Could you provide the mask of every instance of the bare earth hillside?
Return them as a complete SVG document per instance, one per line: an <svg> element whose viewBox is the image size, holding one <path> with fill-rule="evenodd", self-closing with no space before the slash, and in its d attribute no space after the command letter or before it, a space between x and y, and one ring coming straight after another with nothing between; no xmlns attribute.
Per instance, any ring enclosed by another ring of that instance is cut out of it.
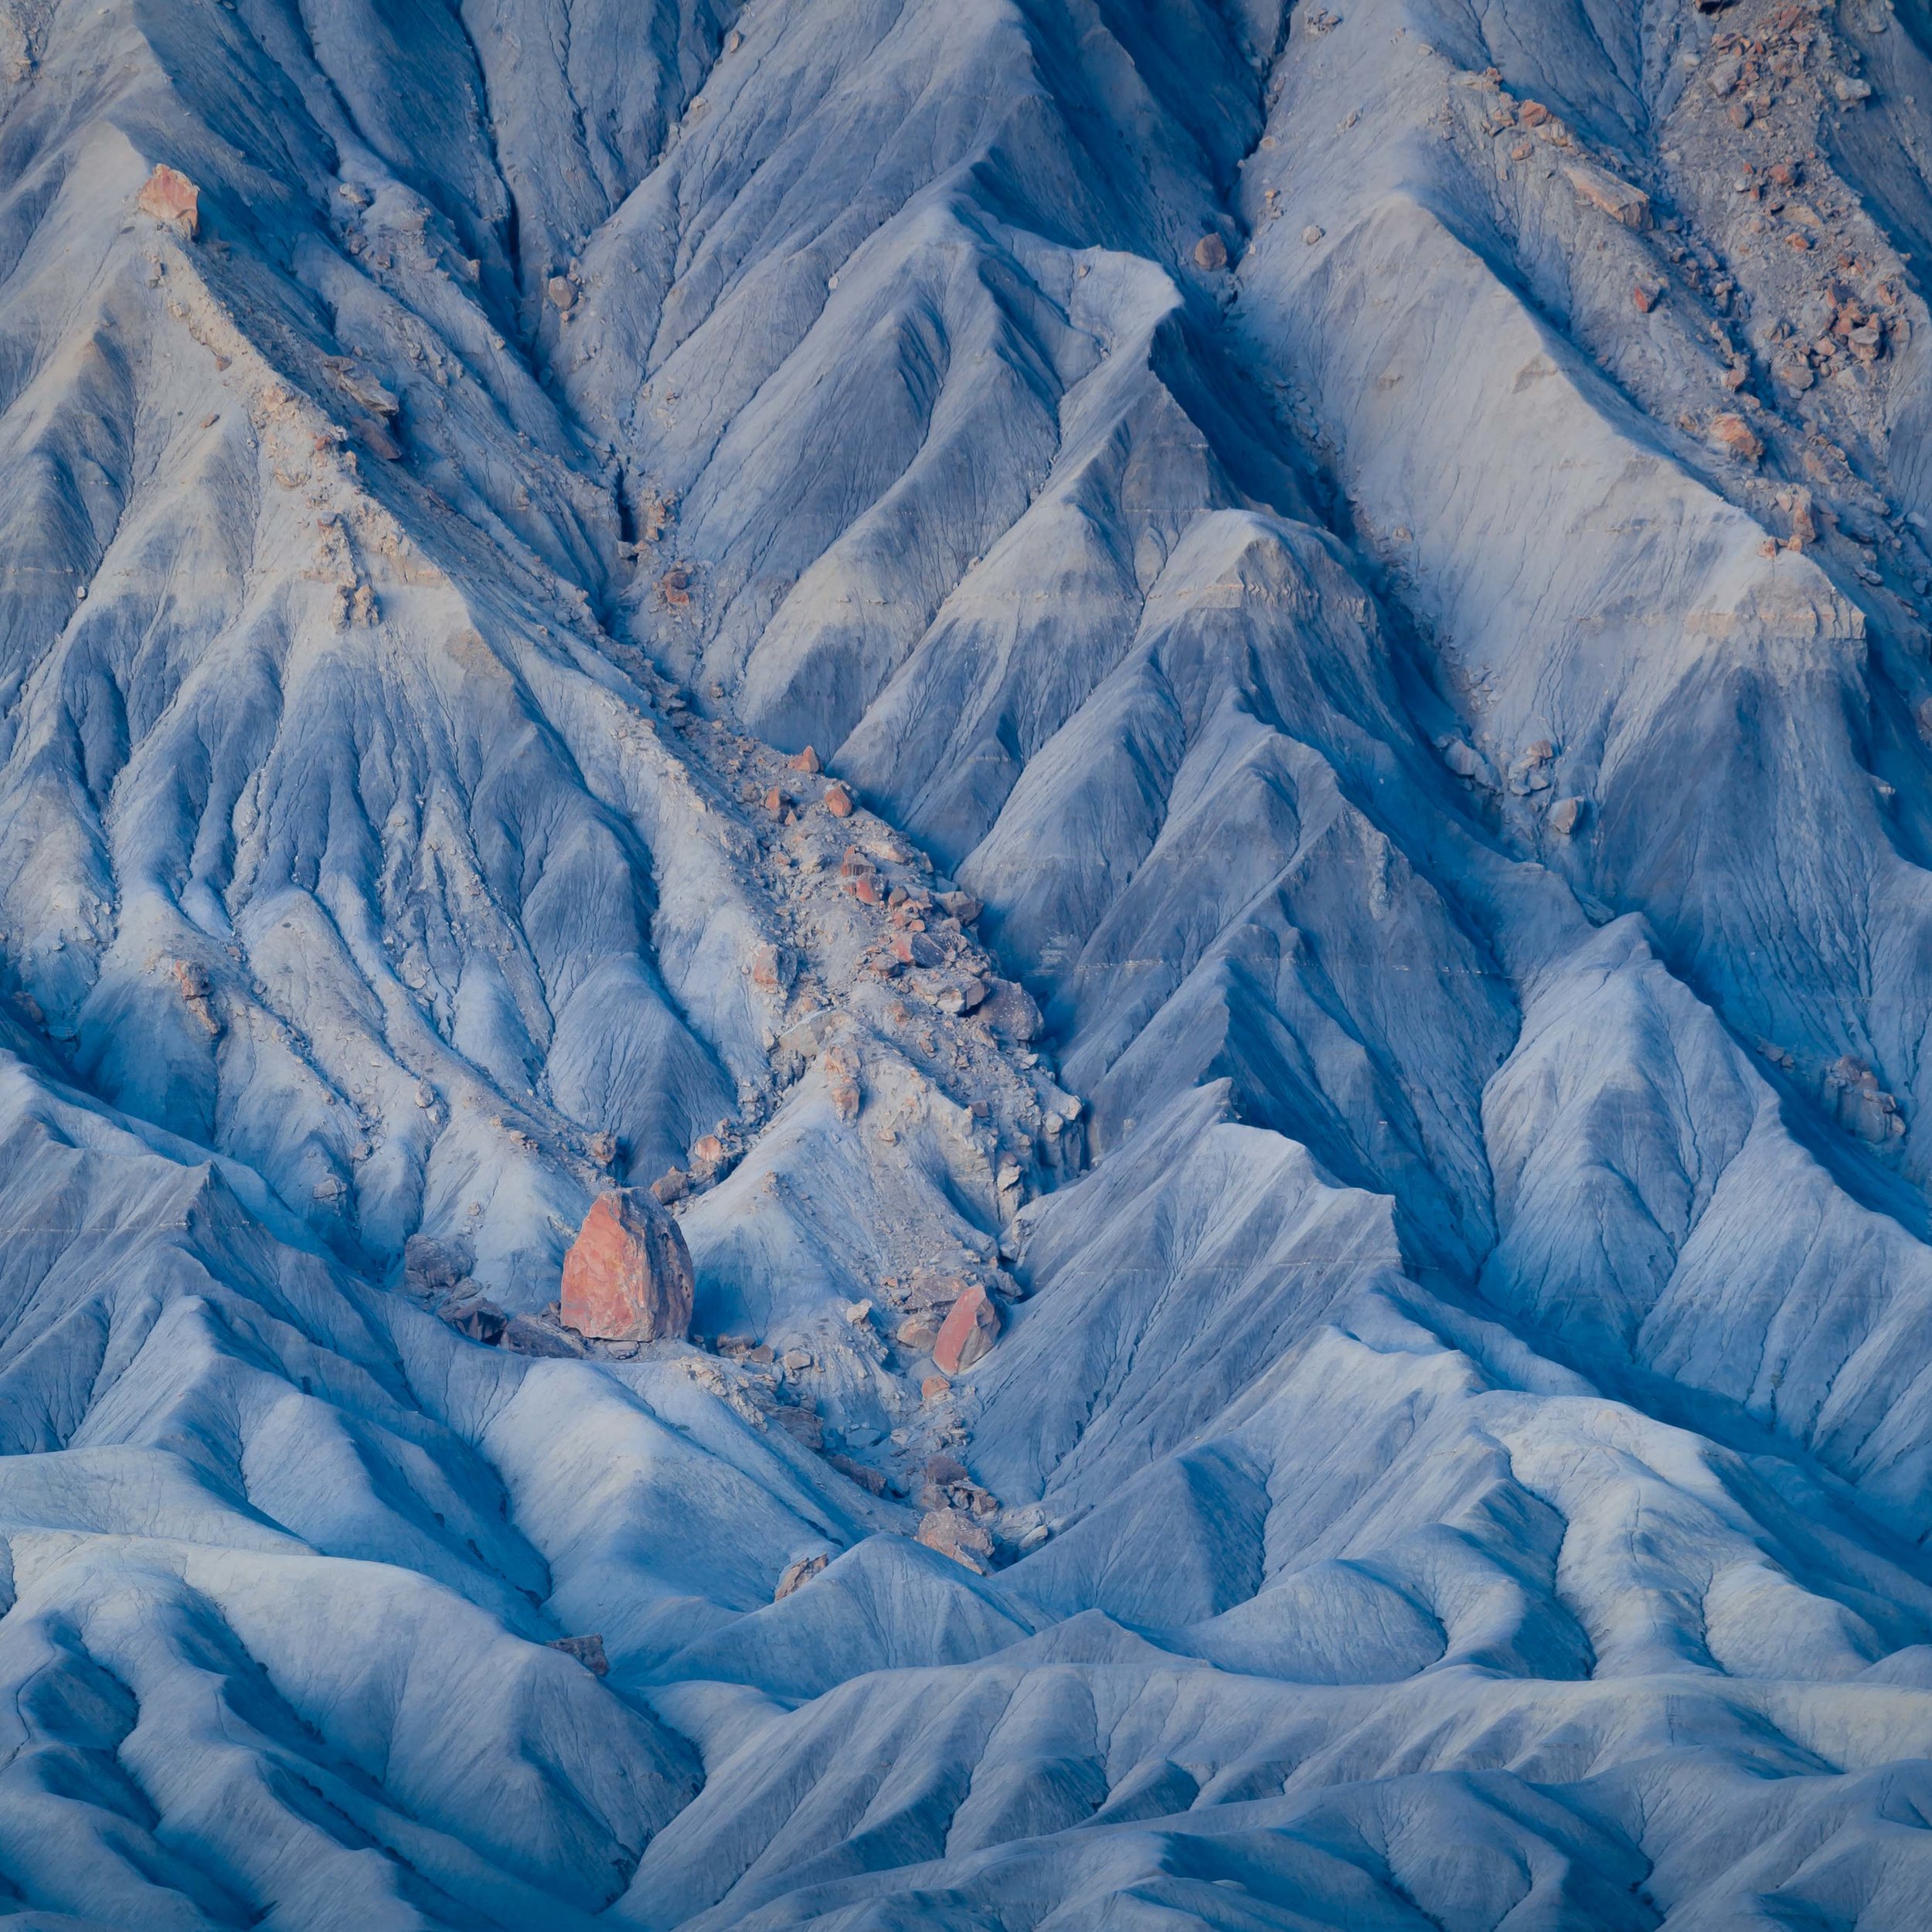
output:
<svg viewBox="0 0 1932 1932"><path fill-rule="evenodd" d="M821 1928L821 1932L1913 1932L1932 1916L1932 17L1923 0L0 0L0 1906L22 1932Z"/></svg>

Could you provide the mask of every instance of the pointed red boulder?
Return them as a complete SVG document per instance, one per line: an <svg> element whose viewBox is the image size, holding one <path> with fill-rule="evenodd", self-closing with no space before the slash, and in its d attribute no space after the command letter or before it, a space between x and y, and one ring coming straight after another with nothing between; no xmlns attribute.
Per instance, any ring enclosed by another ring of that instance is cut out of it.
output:
<svg viewBox="0 0 1932 1932"><path fill-rule="evenodd" d="M968 1287L949 1311L932 1349L934 1365L948 1376L957 1375L983 1358L998 1338L1000 1328L998 1313L983 1287L976 1284Z"/></svg>
<svg viewBox="0 0 1932 1932"><path fill-rule="evenodd" d="M564 1261L560 1313L563 1324L588 1338L619 1341L683 1339L689 1335L693 1304L693 1270L681 1230L648 1189L623 1189L604 1193L594 1203Z"/></svg>

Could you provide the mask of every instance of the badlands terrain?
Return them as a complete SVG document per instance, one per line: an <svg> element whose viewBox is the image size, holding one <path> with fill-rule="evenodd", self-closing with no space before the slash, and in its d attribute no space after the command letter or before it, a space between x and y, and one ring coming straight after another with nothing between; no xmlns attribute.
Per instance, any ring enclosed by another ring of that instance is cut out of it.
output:
<svg viewBox="0 0 1932 1932"><path fill-rule="evenodd" d="M1911 1932L1932 1913L1932 22L1921 0L0 0L0 1912L27 1932L429 1932L429 1928L1217 1932Z"/></svg>

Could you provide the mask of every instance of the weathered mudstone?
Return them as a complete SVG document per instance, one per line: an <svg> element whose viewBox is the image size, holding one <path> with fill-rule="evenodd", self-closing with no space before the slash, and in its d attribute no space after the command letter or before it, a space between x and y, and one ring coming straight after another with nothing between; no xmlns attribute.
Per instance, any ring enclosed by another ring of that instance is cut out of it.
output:
<svg viewBox="0 0 1932 1932"><path fill-rule="evenodd" d="M561 1315L563 1325L587 1337L614 1341L682 1339L689 1333L694 1274L682 1232L650 1192L639 1189L604 1193L594 1203L563 1266Z"/></svg>

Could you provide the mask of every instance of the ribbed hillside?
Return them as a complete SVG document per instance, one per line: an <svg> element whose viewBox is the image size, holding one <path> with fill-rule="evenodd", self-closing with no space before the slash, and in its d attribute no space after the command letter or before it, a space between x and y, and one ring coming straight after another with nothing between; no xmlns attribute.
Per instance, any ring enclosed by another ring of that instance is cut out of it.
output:
<svg viewBox="0 0 1932 1932"><path fill-rule="evenodd" d="M996 1927L1910 1928L1932 1878L1932 1338L1929 381L1932 27L1895 0L765 0L0 1L0 1903L27 1927ZM696 1273L689 1339L600 1342L559 1319L563 1259L600 1192L655 1186Z"/></svg>

